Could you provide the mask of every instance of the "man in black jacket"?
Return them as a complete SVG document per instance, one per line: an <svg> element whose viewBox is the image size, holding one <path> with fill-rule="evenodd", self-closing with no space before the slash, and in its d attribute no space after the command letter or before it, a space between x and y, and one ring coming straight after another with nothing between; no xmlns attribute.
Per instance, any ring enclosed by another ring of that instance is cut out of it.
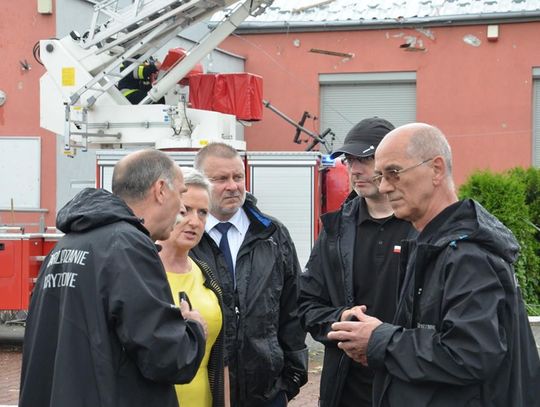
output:
<svg viewBox="0 0 540 407"><path fill-rule="evenodd" d="M235 407L281 407L286 405L288 400L299 392L299 388L307 382L307 349L305 345L305 337L297 313L297 280L300 269L294 245L285 226L276 219L260 212L256 206L254 196L246 195L244 163L236 150L226 144L212 143L200 150L195 160L195 167L206 175L212 183L210 214L206 223L206 231L199 245L192 250L193 255L209 264L217 273L223 292L226 352L230 376L231 405Z"/></svg>
<svg viewBox="0 0 540 407"><path fill-rule="evenodd" d="M411 229L410 223L394 217L390 204L385 196L381 195L372 181L375 150L382 139L394 126L386 120L374 117L362 120L351 129L345 138L343 146L331 154L332 159L341 156L346 164L353 191L339 210L322 216L321 220L323 228L312 252L306 268L300 278L300 311L302 323L315 339L326 346L320 388L320 407L371 407L373 371L350 359L337 346L337 342L326 339L332 323L345 320L352 315L350 309L359 304L367 305L367 313L384 321L392 322L397 302L399 255L401 241L407 237Z"/></svg>
<svg viewBox="0 0 540 407"><path fill-rule="evenodd" d="M31 300L24 341L19 407L66 407L81 406L104 407L162 406L177 407L178 403L173 383L188 383L195 375L204 354L205 335L201 316L183 303L181 311L176 307L154 241L167 239L174 225L181 206L181 195L185 190L181 171L168 156L156 150L141 150L125 157L115 166L112 183L113 195L104 190L89 188L82 191L58 212L57 227L66 234L44 260Z"/></svg>
<svg viewBox="0 0 540 407"><path fill-rule="evenodd" d="M513 268L520 249L513 234L478 203L468 199L459 202L454 190L451 150L443 134L435 127L421 123L413 123L396 129L387 135L377 149L374 181L380 183L379 190L388 196L396 216L411 221L420 234L401 248L406 272L394 322L390 324L364 314L363 309L355 309L354 313L360 322L338 322L328 335L329 339L339 341L339 347L354 359L375 369L374 405L383 407L406 406L424 407L469 406L498 407L527 407L540 406L540 362Z"/></svg>

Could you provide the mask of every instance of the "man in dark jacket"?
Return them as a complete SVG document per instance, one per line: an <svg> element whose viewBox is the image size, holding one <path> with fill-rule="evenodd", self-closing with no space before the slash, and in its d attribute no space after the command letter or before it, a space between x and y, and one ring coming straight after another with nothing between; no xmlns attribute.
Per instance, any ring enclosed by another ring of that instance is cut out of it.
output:
<svg viewBox="0 0 540 407"><path fill-rule="evenodd" d="M66 234L45 259L32 296L25 333L19 407L59 407L90 406L94 407L179 406L173 384L189 382L194 376L204 355L205 337L201 316L183 303L181 311L175 307L154 240L168 238L181 207L181 195L185 189L180 169L163 153L156 150L141 150L125 157L115 167L112 184L113 194L103 190L89 188L82 191L58 212L57 227Z"/></svg>
<svg viewBox="0 0 540 407"><path fill-rule="evenodd" d="M345 138L343 146L331 154L332 159L344 154L343 160L346 164L353 191L339 211L325 214L321 218L323 228L313 249L307 265L300 278L300 312L302 323L314 339L326 345L320 388L320 407L371 407L373 373L371 369L351 360L337 346L337 342L326 339L332 323L345 320L352 315L350 309L357 305L366 304L368 314L388 322L392 322L397 302L400 242L407 237L412 228L409 222L395 218L391 207L385 195L380 194L372 181L375 150L383 137L395 127L386 120L374 117L362 120L351 129Z"/></svg>
<svg viewBox="0 0 540 407"><path fill-rule="evenodd" d="M358 309L354 313L361 322L340 322L333 325L334 332L328 334L329 339L340 341L339 347L352 357L377 371L374 386L374 405L387 407L400 406L430 407L447 406L522 407L540 406L540 362L513 268L519 249L516 239L509 230L479 204L471 200L458 201L453 185L451 149L441 131L427 124L415 123L395 129L384 138L376 152L376 182L380 182L379 190L388 196L397 217L410 220L419 232L419 236L402 247L403 261L407 267L394 324L384 323Z"/></svg>
<svg viewBox="0 0 540 407"><path fill-rule="evenodd" d="M275 219L259 211L252 196L246 196L244 163L236 150L226 144L213 143L200 150L195 160L195 167L205 174L212 183L210 214L207 220L205 233L199 245L192 250L193 255L209 264L217 273L223 292L226 352L230 375L231 405L237 407L284 407L307 380L307 349L305 345L305 337L297 313L297 280L300 269L294 245L285 226Z"/></svg>

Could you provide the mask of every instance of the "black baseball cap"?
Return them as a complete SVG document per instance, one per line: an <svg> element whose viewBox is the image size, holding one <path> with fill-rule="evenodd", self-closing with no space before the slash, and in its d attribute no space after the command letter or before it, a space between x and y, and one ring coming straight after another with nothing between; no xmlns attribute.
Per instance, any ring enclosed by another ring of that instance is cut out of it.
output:
<svg viewBox="0 0 540 407"><path fill-rule="evenodd" d="M384 119L376 117L372 117L363 120L356 124L346 135L343 146L331 153L330 158L334 159L342 154L347 154L358 157L366 157L374 155L376 148L385 135L395 128L390 122Z"/></svg>

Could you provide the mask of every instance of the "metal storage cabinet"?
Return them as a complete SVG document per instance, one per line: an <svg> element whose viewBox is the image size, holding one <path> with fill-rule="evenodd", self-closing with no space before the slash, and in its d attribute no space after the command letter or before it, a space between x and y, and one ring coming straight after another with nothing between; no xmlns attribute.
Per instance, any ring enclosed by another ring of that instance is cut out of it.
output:
<svg viewBox="0 0 540 407"><path fill-rule="evenodd" d="M62 234L54 233L45 233L25 234L21 232L17 233L0 233L0 310L27 310L29 306L30 298L33 289L41 266L45 258L56 244Z"/></svg>
<svg viewBox="0 0 540 407"><path fill-rule="evenodd" d="M21 231L17 233L0 233L0 310L24 310L28 309L30 295L34 286L43 258L43 234L25 234Z"/></svg>
<svg viewBox="0 0 540 407"><path fill-rule="evenodd" d="M22 248L21 253L21 275L20 286L21 298L20 309L26 310L29 306L30 298L33 289L43 260L48 253L44 253L43 234L22 234L21 244Z"/></svg>
<svg viewBox="0 0 540 407"><path fill-rule="evenodd" d="M21 309L22 301L21 278L22 279L22 233L0 233L0 310L17 310Z"/></svg>

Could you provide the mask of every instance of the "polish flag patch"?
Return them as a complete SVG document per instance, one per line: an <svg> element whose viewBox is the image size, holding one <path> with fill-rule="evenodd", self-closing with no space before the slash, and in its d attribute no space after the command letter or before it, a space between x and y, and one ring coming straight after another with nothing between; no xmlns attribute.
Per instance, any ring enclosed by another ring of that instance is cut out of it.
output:
<svg viewBox="0 0 540 407"><path fill-rule="evenodd" d="M393 249L393 253L401 253L401 246L397 245L394 245Z"/></svg>

